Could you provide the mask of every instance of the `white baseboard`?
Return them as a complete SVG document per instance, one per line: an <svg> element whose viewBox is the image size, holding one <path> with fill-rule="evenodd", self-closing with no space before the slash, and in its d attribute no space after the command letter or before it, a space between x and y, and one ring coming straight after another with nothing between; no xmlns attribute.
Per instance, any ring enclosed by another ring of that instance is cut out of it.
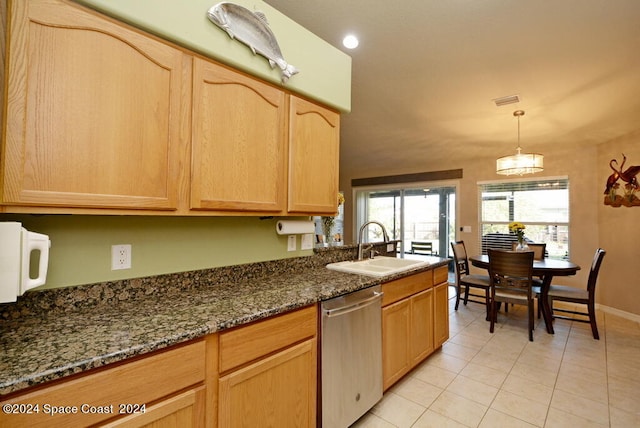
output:
<svg viewBox="0 0 640 428"><path fill-rule="evenodd" d="M596 308L606 313L608 313L633 321L640 323L640 315L624 311L599 304L596 304Z"/></svg>

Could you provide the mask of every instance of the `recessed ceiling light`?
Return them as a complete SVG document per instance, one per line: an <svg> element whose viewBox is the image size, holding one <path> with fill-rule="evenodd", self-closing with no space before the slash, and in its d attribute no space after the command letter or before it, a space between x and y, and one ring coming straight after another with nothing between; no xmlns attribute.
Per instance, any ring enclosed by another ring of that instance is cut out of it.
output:
<svg viewBox="0 0 640 428"><path fill-rule="evenodd" d="M343 44L346 48L350 49L354 49L359 45L359 41L357 37L354 35L350 34L346 36L345 36L343 40Z"/></svg>

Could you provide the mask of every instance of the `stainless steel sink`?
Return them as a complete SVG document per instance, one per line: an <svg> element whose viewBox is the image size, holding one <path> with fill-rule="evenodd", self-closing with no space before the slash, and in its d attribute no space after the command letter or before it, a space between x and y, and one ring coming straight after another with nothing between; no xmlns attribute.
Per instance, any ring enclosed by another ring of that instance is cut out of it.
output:
<svg viewBox="0 0 640 428"><path fill-rule="evenodd" d="M396 258L392 257L379 256L372 259L368 259L359 261L346 261L328 264L326 268L338 271L379 277L390 275L430 265L429 261Z"/></svg>

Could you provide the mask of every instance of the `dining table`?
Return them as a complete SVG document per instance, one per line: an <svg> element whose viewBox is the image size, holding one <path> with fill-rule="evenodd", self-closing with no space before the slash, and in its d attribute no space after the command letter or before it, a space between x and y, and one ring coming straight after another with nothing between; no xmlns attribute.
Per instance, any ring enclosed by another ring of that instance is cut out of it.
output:
<svg viewBox="0 0 640 428"><path fill-rule="evenodd" d="M539 301L548 334L554 334L552 312L548 300L548 296L549 288L554 277L559 276L569 276L574 275L581 269L579 265L568 260L560 259L543 258L542 260L533 260L533 276L541 277L542 281ZM470 256L469 260L473 266L484 269L489 269L489 255L482 255Z"/></svg>

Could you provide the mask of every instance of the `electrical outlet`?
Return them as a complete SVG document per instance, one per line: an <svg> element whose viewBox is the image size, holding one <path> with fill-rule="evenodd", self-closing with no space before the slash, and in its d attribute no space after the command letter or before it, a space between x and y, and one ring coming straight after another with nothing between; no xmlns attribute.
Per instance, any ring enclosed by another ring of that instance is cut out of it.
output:
<svg viewBox="0 0 640 428"><path fill-rule="evenodd" d="M313 248L313 234L303 234L301 238L301 250L309 250Z"/></svg>
<svg viewBox="0 0 640 428"><path fill-rule="evenodd" d="M296 235L288 235L288 251L296 251L297 249Z"/></svg>
<svg viewBox="0 0 640 428"><path fill-rule="evenodd" d="M111 270L116 270L131 269L131 244L126 244L124 245L113 245L111 248Z"/></svg>

